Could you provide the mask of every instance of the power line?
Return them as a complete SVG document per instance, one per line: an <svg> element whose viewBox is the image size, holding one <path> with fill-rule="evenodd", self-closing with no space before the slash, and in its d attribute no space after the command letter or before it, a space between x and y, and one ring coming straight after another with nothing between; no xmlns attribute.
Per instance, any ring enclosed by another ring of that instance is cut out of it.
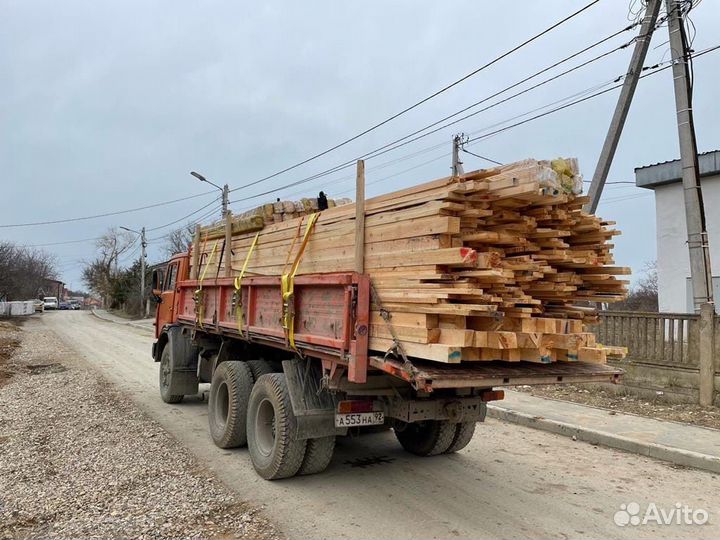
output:
<svg viewBox="0 0 720 540"><path fill-rule="evenodd" d="M306 178L257 194L237 199L233 202L241 202L257 198L299 185L320 177L325 175L314 175L314 176ZM421 150L380 164L367 169L368 172L386 167L396 163L436 149L446 145L447 143L443 142ZM337 182L349 179L355 179L355 175L349 175L334 180L331 182ZM352 161L343 167L336 170L343 170L356 162Z"/></svg>
<svg viewBox="0 0 720 540"><path fill-rule="evenodd" d="M216 204L211 210L201 216L194 221L187 224L188 226L197 224L202 222L203 220L212 215L222 208L222 205ZM147 239L147 242L153 242L165 239L169 237L174 231L171 231L167 233L158 237Z"/></svg>
<svg viewBox="0 0 720 540"><path fill-rule="evenodd" d="M256 198L273 193L323 177L335 172L354 166L356 161L354 159L329 169L301 179L296 181L261 193L236 200L238 202ZM531 110L524 113L486 127L470 134L481 132L492 127L501 125L516 118L520 118L538 110L541 110L558 103L561 103L579 95L585 94L612 83L616 79L589 88L561 99ZM438 131L443 128L437 129L409 140L387 149L369 156L367 159L371 159L392 151L430 135ZM447 143L443 142L426 149L421 152L444 146ZM402 157L392 161L398 161L404 159L408 157ZM443 127L447 127L458 122L453 122Z"/></svg>
<svg viewBox="0 0 720 540"><path fill-rule="evenodd" d="M611 181L609 182L605 182L605 185L620 184L631 184L635 185L635 181ZM593 181L589 180L583 180L584 183L590 183Z"/></svg>
<svg viewBox="0 0 720 540"><path fill-rule="evenodd" d="M24 247L45 247L63 245L81 243L96 241L100 239L100 237L93 237L95 238L90 238L75 240L57 242L49 243L38 244L28 245L24 245Z"/></svg>
<svg viewBox="0 0 720 540"><path fill-rule="evenodd" d="M604 83L598 84L576 93L542 106L470 133L471 134L480 133L495 126L499 126L513 120L544 109L553 105L565 102L575 97L586 95L586 96L564 104L535 116L477 137L472 138L467 141L471 145L513 128L594 98L618 88L621 84L590 94L593 91L623 79L624 74ZM355 165L355 159L327 170L265 192L236 200L236 202L254 199L304 183ZM418 140L437 131L435 130L378 153L371 155L368 160ZM640 77L643 78L654 74L670 67L669 64L661 68L662 62L642 69L646 71L653 70ZM693 56L698 57L720 48L720 45L698 52ZM446 144L444 142L422 151L428 151ZM331 180L330 184L345 179L345 176L340 179ZM392 162L408 158L404 157Z"/></svg>
<svg viewBox="0 0 720 540"><path fill-rule="evenodd" d="M502 166L504 164L502 163L490 158L474 153L464 148L461 148L462 151L466 153L489 162Z"/></svg>
<svg viewBox="0 0 720 540"><path fill-rule="evenodd" d="M417 165L390 175L383 178L377 179L366 183L366 186L373 185L378 183L383 182L427 165L440 159L447 158L453 154L451 153L445 153L430 160L424 162ZM353 193L355 190L355 188L350 188L352 189L342 191L337 193L339 195L347 193Z"/></svg>
<svg viewBox="0 0 720 540"><path fill-rule="evenodd" d="M527 77L449 115L418 130L358 157L357 159L367 158L368 156L438 125L439 124L488 101L512 89L517 87L534 78L553 69L558 66L611 39L622 33L631 29L637 25L630 25L542 69ZM540 87L614 53L628 47L636 38L611 50L607 51L569 69L553 76L480 110L456 120L426 134L424 136L431 134L495 107Z"/></svg>
<svg viewBox="0 0 720 540"><path fill-rule="evenodd" d="M651 193L643 193L641 194L636 194L634 195L617 197L604 200L601 199L599 205L601 206L605 204L611 204L619 202L641 198L648 197L654 195Z"/></svg>
<svg viewBox="0 0 720 540"><path fill-rule="evenodd" d="M491 132L475 138L468 141L471 145L523 124L594 98L617 88L622 85L617 85L581 98L580 98L535 116ZM621 75L611 81L597 85L571 95L564 98L514 117L473 132L471 134L482 132L495 126L499 126L516 118L520 118L538 110L541 110L558 103L562 103L576 96L582 96L594 90L623 79L625 75ZM666 64L663 68L661 62L650 66L644 66L643 71L650 71L640 77L643 78L664 70L671 66ZM702 56L718 49L720 45L705 49L692 55L696 57ZM306 179L292 183L295 185L308 180ZM309 178L315 178L321 175L315 175ZM272 190L277 191L285 187ZM349 166L355 162L351 162Z"/></svg>
<svg viewBox="0 0 720 540"><path fill-rule="evenodd" d="M172 204L200 197L215 193L215 191L211 191L195 195L158 203L130 209L110 212L88 216L62 219L38 222L32 222L16 224L6 224L0 225L0 228L9 228L57 224L89 220L118 215L130 213Z"/></svg>
<svg viewBox="0 0 720 540"><path fill-rule="evenodd" d="M378 156L421 139L509 101L558 79L627 47L637 38L585 61L571 68L474 112L429 131L427 130L436 126L441 123L488 101L548 71L634 27L634 25L630 25L592 44L573 54L566 57L503 89L443 118L413 132L363 154L325 170L287 185L277 188L249 197L239 200L244 200L273 193L292 186L316 179L353 166L358 159L370 159ZM230 191L236 191L255 184L251 183L235 188ZM427 132L419 136L423 131ZM414 135L419 135L411 139Z"/></svg>
<svg viewBox="0 0 720 540"><path fill-rule="evenodd" d="M477 68L471 72L400 111L380 122L349 138L327 149L286 168L242 186L244 188L266 181L310 162L350 143L407 113L477 74L555 29L583 12L600 1L594 0L588 4L535 35L490 61Z"/></svg>
<svg viewBox="0 0 720 540"><path fill-rule="evenodd" d="M559 111L569 107L594 98L618 88L622 86L622 83L608 88L568 103L532 117L481 136L470 139L468 142L473 142L484 139L499 133L505 131ZM655 74L665 70L671 67L672 61L666 63L663 67L658 67L662 64L656 64L653 66L644 67L643 70L652 70L638 78L644 78ZM720 48L720 45L718 45L692 55L694 57L698 57ZM615 80L622 80L620 78Z"/></svg>
<svg viewBox="0 0 720 540"><path fill-rule="evenodd" d="M203 216L204 218L212 213L216 212L219 207L216 203L220 199L216 197L216 199L205 205L185 216L167 224L152 228L147 229L148 232L158 230L167 227L184 220L198 213L212 205L216 204L211 211L211 212ZM94 242L101 239L103 237L92 237L94 238L89 238L57 242L28 245L24 245L24 247L46 247L81 243Z"/></svg>
<svg viewBox="0 0 720 540"><path fill-rule="evenodd" d="M212 205L217 203L217 201L221 199L218 197L207 204L185 216L163 225L147 229L147 232L155 231L161 229L162 229L175 224L179 222L187 219L198 213Z"/></svg>

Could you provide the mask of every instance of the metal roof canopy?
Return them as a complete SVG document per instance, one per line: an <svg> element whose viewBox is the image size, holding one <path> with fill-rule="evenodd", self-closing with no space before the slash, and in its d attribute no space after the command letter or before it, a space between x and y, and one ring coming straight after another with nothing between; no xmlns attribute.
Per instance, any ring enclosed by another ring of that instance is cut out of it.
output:
<svg viewBox="0 0 720 540"><path fill-rule="evenodd" d="M635 168L636 186L642 188L653 189L656 187L682 181L682 169L681 160L678 159ZM716 150L698 154L699 170L700 177L720 175L720 150Z"/></svg>

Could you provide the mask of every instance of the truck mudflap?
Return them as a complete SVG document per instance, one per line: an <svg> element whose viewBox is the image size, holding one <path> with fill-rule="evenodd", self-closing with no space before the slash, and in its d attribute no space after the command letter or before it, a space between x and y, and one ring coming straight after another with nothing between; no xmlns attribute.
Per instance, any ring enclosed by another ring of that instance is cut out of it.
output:
<svg viewBox="0 0 720 540"><path fill-rule="evenodd" d="M431 392L435 389L454 388L480 388L522 385L532 385L595 382L618 382L624 370L605 364L598 364L579 362L540 364L529 362L482 362L458 364L444 364L436 362L413 360L410 366L395 358L369 357L369 363L371 367L405 380L421 391Z"/></svg>

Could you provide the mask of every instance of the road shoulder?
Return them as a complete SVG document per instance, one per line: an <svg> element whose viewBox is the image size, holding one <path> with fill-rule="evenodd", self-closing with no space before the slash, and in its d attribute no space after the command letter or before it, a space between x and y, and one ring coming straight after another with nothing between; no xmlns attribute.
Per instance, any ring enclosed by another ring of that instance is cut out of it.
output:
<svg viewBox="0 0 720 540"><path fill-rule="evenodd" d="M203 466L190 452L89 366L51 330L38 320L27 320L21 332L21 343L7 363L14 375L0 390L0 513L0 537L45 537L78 538L82 537L169 538L191 537L278 538L279 534L257 506L241 499Z"/></svg>

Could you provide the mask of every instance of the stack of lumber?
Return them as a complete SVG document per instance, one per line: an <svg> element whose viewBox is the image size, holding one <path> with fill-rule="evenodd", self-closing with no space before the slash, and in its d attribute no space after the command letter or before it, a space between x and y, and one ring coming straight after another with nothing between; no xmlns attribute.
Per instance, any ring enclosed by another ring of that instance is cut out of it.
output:
<svg viewBox="0 0 720 540"><path fill-rule="evenodd" d="M266 225L288 221L315 213L319 211L318 198L303 198L297 201L282 201L278 199L276 202L262 205L234 216L232 220L233 234L261 231ZM216 224L205 230L203 238L207 235L210 239L223 237L225 233L225 222ZM327 204L329 208L350 204L351 200L347 198L332 199L328 198Z"/></svg>
<svg viewBox="0 0 720 540"><path fill-rule="evenodd" d="M369 275L378 297L371 314L371 350L383 353L392 346L392 332L381 316L381 307L392 314L390 321L408 356L444 362L496 360L541 362L576 361L606 362L608 355L622 355L622 350L598 344L585 325L596 321L596 312L589 303L623 300L628 282L619 278L630 271L613 265L611 238L619 234L610 223L583 211L582 181L573 158L548 161L531 160L432 181L365 201L365 273ZM320 212L299 267L298 274L353 271L355 260L355 204L344 204ZM249 260L247 275L279 275L286 270L286 260L292 260L300 242L292 242L304 231L307 217L265 223L249 232L233 229L231 262L234 275L240 271L258 229L258 243ZM218 258L207 257L224 226L219 224L200 230L200 260L208 265L209 275L219 274Z"/></svg>

